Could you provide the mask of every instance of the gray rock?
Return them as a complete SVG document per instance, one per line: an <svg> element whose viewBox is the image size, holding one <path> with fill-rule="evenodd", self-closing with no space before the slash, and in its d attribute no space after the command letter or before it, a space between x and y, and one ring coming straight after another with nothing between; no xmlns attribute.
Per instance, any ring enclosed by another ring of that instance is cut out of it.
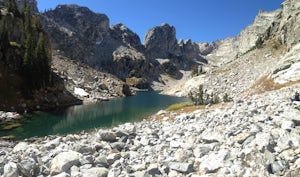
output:
<svg viewBox="0 0 300 177"><path fill-rule="evenodd" d="M109 165L110 163L110 165L114 163L115 161L121 158L121 157L120 153L111 153L113 154L109 154L107 157L107 161Z"/></svg>
<svg viewBox="0 0 300 177"><path fill-rule="evenodd" d="M88 177L107 177L108 175L108 171L109 173L108 169L107 169L103 167L95 167L85 170L83 170L83 176Z"/></svg>
<svg viewBox="0 0 300 177"><path fill-rule="evenodd" d="M121 169L119 168L113 168L109 170L107 177L118 177L121 173Z"/></svg>
<svg viewBox="0 0 300 177"><path fill-rule="evenodd" d="M295 123L292 121L290 121L286 120L282 122L281 128L284 130L288 130L291 131L294 127L295 129Z"/></svg>
<svg viewBox="0 0 300 177"><path fill-rule="evenodd" d="M18 167L17 169L17 164L13 162L10 162L4 166L4 171L3 176L6 177L17 177L19 176Z"/></svg>
<svg viewBox="0 0 300 177"><path fill-rule="evenodd" d="M81 176L79 167L75 166L72 166L70 169L70 173L72 177L75 176Z"/></svg>
<svg viewBox="0 0 300 177"><path fill-rule="evenodd" d="M270 164L271 171L269 171L273 174L275 174L287 168L288 166L287 162L282 160L278 161L273 162L275 163Z"/></svg>
<svg viewBox="0 0 300 177"><path fill-rule="evenodd" d="M140 164L135 164L130 167L133 171L142 171L146 169L146 164L144 163L138 163Z"/></svg>
<svg viewBox="0 0 300 177"><path fill-rule="evenodd" d="M207 146L197 146L194 150L194 156L197 158L199 158L207 154L212 150L211 147Z"/></svg>
<svg viewBox="0 0 300 177"><path fill-rule="evenodd" d="M135 172L131 174L130 173L130 177L150 177L150 175L145 171L139 171Z"/></svg>
<svg viewBox="0 0 300 177"><path fill-rule="evenodd" d="M116 141L116 136L117 138L116 133L109 131L102 131L102 129L99 133L100 137L103 141L107 141L111 142Z"/></svg>
<svg viewBox="0 0 300 177"><path fill-rule="evenodd" d="M118 149L116 150L121 151L125 148L126 144L123 142L113 142L115 143L111 143L111 147L114 149Z"/></svg>
<svg viewBox="0 0 300 177"><path fill-rule="evenodd" d="M26 142L22 142L18 143L14 148L13 151L15 152L26 151L28 147L28 143Z"/></svg>
<svg viewBox="0 0 300 177"><path fill-rule="evenodd" d="M168 165L170 169L183 173L190 173L194 171L193 164L189 163L182 163L174 162L170 162Z"/></svg>
<svg viewBox="0 0 300 177"><path fill-rule="evenodd" d="M70 177L70 175L68 173L64 172L53 176L51 177Z"/></svg>
<svg viewBox="0 0 300 177"><path fill-rule="evenodd" d="M25 159L27 160L22 160L18 165L18 169L20 170L21 174L28 177L35 176L38 174L38 170L37 166L38 167L36 162L34 162L36 161L30 158Z"/></svg>
<svg viewBox="0 0 300 177"><path fill-rule="evenodd" d="M200 170L204 171L208 171L206 170L210 171L208 172L216 170L224 166L225 162L225 160L228 156L229 154L228 150L224 149L222 149L218 151L220 152L214 153L212 153L206 156L205 156L201 159Z"/></svg>
<svg viewBox="0 0 300 177"><path fill-rule="evenodd" d="M160 175L161 173L158 167L158 164L150 164L148 168L147 169L147 173L152 176Z"/></svg>
<svg viewBox="0 0 300 177"><path fill-rule="evenodd" d="M91 155L86 155L88 156L84 156L84 157L80 159L80 163L81 165L88 164L94 164L94 157Z"/></svg>
<svg viewBox="0 0 300 177"><path fill-rule="evenodd" d="M216 142L223 142L225 138L224 139L224 134L220 132L211 130L206 130L206 131L202 133L202 135L201 139L203 142L208 144Z"/></svg>
<svg viewBox="0 0 300 177"><path fill-rule="evenodd" d="M193 157L193 153L191 151L183 149L178 149L175 153L175 158L177 162L189 162L187 161L191 158L189 157Z"/></svg>
<svg viewBox="0 0 300 177"><path fill-rule="evenodd" d="M95 160L95 165L99 167L108 167L109 165L108 160L107 162L107 157L105 156L98 156L100 157L96 157Z"/></svg>
<svg viewBox="0 0 300 177"><path fill-rule="evenodd" d="M73 151L67 151L69 152L64 152L60 153L56 156L55 156L51 162L50 170L50 174L53 175L55 175L64 172L68 171L73 165L78 165L79 163L79 159L80 159L82 155L80 153Z"/></svg>
<svg viewBox="0 0 300 177"><path fill-rule="evenodd" d="M253 133L247 132L243 132L245 133L241 133L236 136L235 136L233 141L240 144L243 144L246 139L253 135Z"/></svg>
<svg viewBox="0 0 300 177"><path fill-rule="evenodd" d="M44 145L45 148L49 150L52 149L53 149L58 146L61 141L61 137L58 137L50 141L45 144Z"/></svg>

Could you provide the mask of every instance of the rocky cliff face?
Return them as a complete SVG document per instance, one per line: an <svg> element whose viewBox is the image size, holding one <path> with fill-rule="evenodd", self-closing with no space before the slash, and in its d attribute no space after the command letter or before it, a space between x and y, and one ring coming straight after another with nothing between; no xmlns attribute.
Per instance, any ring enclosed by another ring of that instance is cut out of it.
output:
<svg viewBox="0 0 300 177"><path fill-rule="evenodd" d="M209 61L209 68L207 73L184 82L177 86L172 86L169 93L180 95L186 95L192 90L196 90L200 84L205 85L207 93L227 93L231 95L245 95L267 91L296 83L300 81L299 74L300 68L298 56L299 48L299 26L300 2L292 0L287 0L282 4L282 8L272 12L260 12L252 24L242 31L238 36L225 39L226 40L216 41L210 44L199 44L201 51L209 51L201 54ZM261 46L258 46L259 39Z"/></svg>
<svg viewBox="0 0 300 177"><path fill-rule="evenodd" d="M299 32L300 28L300 2L296 0L287 0L283 2L282 6L282 10L274 26L272 33L277 36L280 41L284 44L285 44L290 48L296 44L300 42L300 36Z"/></svg>
<svg viewBox="0 0 300 177"><path fill-rule="evenodd" d="M209 54L208 59L212 60L215 64L220 65L224 64L236 59L238 56L242 55L248 51L252 48L255 47L256 43L259 38L266 38L270 36L271 31L272 27L280 14L281 14L281 10L275 10L277 11L270 12L260 11L253 23L243 30L242 30L238 36L234 37L226 38L228 39L213 42L211 45L207 45L207 48L203 48L210 51L203 54L205 55Z"/></svg>
<svg viewBox="0 0 300 177"><path fill-rule="evenodd" d="M176 50L177 46L176 32L175 27L171 26L168 24L161 24L163 25L152 28L146 34L144 45L145 45L146 51L150 57L151 58L169 58L172 53Z"/></svg>
<svg viewBox="0 0 300 177"><path fill-rule="evenodd" d="M115 75L125 81L126 78L135 77L145 77L146 73L149 69L149 65L144 54L144 48L140 41L138 35L122 24L117 24L110 27L108 17L103 14L97 14L91 11L87 8L74 5L62 5L53 10L49 11L42 14L43 25L44 25L48 33L52 36L54 49L58 50L62 54L73 60L82 62L98 70L105 71Z"/></svg>
<svg viewBox="0 0 300 177"><path fill-rule="evenodd" d="M199 46L190 40L177 42L176 35L176 31L174 27L167 24L155 27L149 30L146 36L145 45L142 45L139 36L122 24L117 24L109 27L109 19L104 14L97 14L84 7L80 7L75 5L62 5L53 10L49 11L42 14L42 18L43 24L47 31L53 39L53 43L54 49L59 50L60 53L74 60L80 61L96 69L106 71L111 73L123 80L136 80L131 78L139 78L146 81L147 86L153 81L159 81L160 74L165 73L173 77L180 76L179 69L189 70L191 66L195 64L194 60L206 62L203 58L199 56ZM170 59L168 64L163 65L155 59Z"/></svg>
<svg viewBox="0 0 300 177"><path fill-rule="evenodd" d="M105 37L109 29L109 20L106 15L102 14L98 14L92 13L89 9L84 7L80 7L76 5L60 5L56 9L46 12L42 15L42 19L43 25L48 33L52 37L54 50L55 49L63 51L65 55L73 59L87 63L92 63L95 61L99 60L99 58L95 57L97 50L96 46L101 44L101 42Z"/></svg>
<svg viewBox="0 0 300 177"><path fill-rule="evenodd" d="M202 54L201 53L199 45L193 42L189 39L190 40L181 40L177 41L176 35L176 31L175 27L169 25L169 24L165 23L160 26L157 26L149 30L146 34L144 46L145 46L147 56L151 59L163 58L164 59L176 59L188 62L188 61L199 60L203 62L207 62L198 54Z"/></svg>

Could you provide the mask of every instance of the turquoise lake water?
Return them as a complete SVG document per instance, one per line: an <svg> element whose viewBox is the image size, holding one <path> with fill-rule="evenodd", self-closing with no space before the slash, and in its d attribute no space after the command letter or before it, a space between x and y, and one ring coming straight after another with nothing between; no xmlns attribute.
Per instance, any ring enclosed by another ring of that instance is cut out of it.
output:
<svg viewBox="0 0 300 177"><path fill-rule="evenodd" d="M38 112L34 114L25 116L27 117L19 121L22 125L21 127L8 131L0 130L0 136L5 136L12 135L19 139L34 137L39 137L49 135L73 133L84 130L88 130L101 127L111 127L122 123L129 122L139 121L156 112L167 107L172 104L189 100L186 98L181 98L163 95L161 95L156 92L138 92L136 96L113 99L109 101L95 104L85 105L80 105L72 106L66 109L49 113L43 112Z"/></svg>

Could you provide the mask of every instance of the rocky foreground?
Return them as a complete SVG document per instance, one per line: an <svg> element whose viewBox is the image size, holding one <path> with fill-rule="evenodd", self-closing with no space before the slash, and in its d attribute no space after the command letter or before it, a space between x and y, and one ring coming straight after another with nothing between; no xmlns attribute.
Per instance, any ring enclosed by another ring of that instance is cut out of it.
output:
<svg viewBox="0 0 300 177"><path fill-rule="evenodd" d="M5 177L26 176L55 176L59 177L76 176L100 176L137 176L248 176L300 176L300 102L294 102L290 100L291 95L299 86L289 87L244 99L236 100L232 103L209 107L188 113L180 113L160 111L153 119L135 123L127 123L111 129L99 129L92 132L82 132L82 133L25 140L20 142L0 142L0 174ZM163 117L159 121L156 117Z"/></svg>

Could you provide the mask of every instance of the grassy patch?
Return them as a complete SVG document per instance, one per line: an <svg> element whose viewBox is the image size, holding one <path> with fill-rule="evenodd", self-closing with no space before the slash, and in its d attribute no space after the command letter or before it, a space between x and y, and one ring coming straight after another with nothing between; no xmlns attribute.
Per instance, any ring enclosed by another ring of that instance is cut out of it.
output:
<svg viewBox="0 0 300 177"><path fill-rule="evenodd" d="M178 110L185 107L191 106L195 105L191 102L181 102L183 103L174 104L170 106L165 110L169 111L173 111Z"/></svg>
<svg viewBox="0 0 300 177"><path fill-rule="evenodd" d="M252 87L250 87L250 95L260 94L268 91L277 90L300 82L300 81L289 82L284 84L275 83L273 80L265 76L256 81Z"/></svg>
<svg viewBox="0 0 300 177"><path fill-rule="evenodd" d="M14 129L19 127L22 126L20 123L11 123L9 124L5 126L4 126L2 130L6 130L5 131Z"/></svg>

